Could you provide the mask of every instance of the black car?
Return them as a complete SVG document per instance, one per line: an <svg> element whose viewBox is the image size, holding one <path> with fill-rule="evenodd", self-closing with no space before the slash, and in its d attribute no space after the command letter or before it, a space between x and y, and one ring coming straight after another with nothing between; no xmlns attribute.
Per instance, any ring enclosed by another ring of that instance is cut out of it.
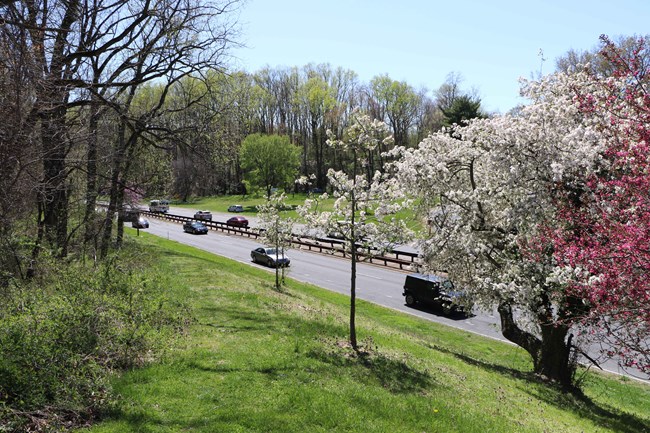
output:
<svg viewBox="0 0 650 433"><path fill-rule="evenodd" d="M290 264L290 260L287 256L273 248L268 248L260 247L251 251L251 258L254 263L261 263L271 267L288 267Z"/></svg>
<svg viewBox="0 0 650 433"><path fill-rule="evenodd" d="M208 229L206 225L201 222L197 221L188 221L183 224L183 231L188 233L197 234L206 234L208 233Z"/></svg>
<svg viewBox="0 0 650 433"><path fill-rule="evenodd" d="M144 229L149 228L149 221L145 218L141 216L132 221L132 226L133 228Z"/></svg>
<svg viewBox="0 0 650 433"><path fill-rule="evenodd" d="M414 306L419 303L442 309L442 312L447 315L457 312L468 312L469 310L463 303L463 293L455 289L453 283L448 279L442 276L421 274L415 273L406 276L404 287L403 295L408 306Z"/></svg>

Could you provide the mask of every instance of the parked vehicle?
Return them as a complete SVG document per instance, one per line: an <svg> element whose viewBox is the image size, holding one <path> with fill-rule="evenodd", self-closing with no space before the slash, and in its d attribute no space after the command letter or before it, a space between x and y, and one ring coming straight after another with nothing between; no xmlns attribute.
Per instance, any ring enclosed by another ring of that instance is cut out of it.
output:
<svg viewBox="0 0 650 433"><path fill-rule="evenodd" d="M442 309L443 314L448 315L457 312L468 312L469 310L463 303L463 293L455 289L453 283L447 278L437 275L430 275L415 273L406 276L404 287L403 295L408 306L414 306L419 303Z"/></svg>
<svg viewBox="0 0 650 433"><path fill-rule="evenodd" d="M198 220L212 221L212 215L210 211L204 210L199 210L194 214L194 218Z"/></svg>
<svg viewBox="0 0 650 433"><path fill-rule="evenodd" d="M251 258L254 263L260 263L270 267L288 267L290 264L290 259L282 252L278 251L274 248L263 247L259 247L251 251Z"/></svg>
<svg viewBox="0 0 650 433"><path fill-rule="evenodd" d="M204 224L202 222L196 221L188 221L183 224L183 231L187 233L196 234L207 234L208 232L208 227Z"/></svg>
<svg viewBox="0 0 650 433"><path fill-rule="evenodd" d="M228 212L243 212L244 210L242 205L232 205L228 207Z"/></svg>
<svg viewBox="0 0 650 433"><path fill-rule="evenodd" d="M226 224L230 226L234 226L238 227L247 228L249 224L249 222L245 217L241 216L230 217L226 222Z"/></svg>
<svg viewBox="0 0 650 433"><path fill-rule="evenodd" d="M145 218L141 216L136 219L132 221L132 226L133 228L144 229L149 228L149 221Z"/></svg>
<svg viewBox="0 0 650 433"><path fill-rule="evenodd" d="M150 203L149 207L149 211L152 212L167 213L169 210L169 201L167 200L151 200Z"/></svg>

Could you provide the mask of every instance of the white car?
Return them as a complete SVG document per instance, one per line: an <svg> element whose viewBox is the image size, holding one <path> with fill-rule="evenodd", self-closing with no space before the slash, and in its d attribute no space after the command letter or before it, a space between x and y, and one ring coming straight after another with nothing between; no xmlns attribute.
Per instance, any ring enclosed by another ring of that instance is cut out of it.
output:
<svg viewBox="0 0 650 433"><path fill-rule="evenodd" d="M229 212L243 212L244 210L242 205L230 205L228 209Z"/></svg>

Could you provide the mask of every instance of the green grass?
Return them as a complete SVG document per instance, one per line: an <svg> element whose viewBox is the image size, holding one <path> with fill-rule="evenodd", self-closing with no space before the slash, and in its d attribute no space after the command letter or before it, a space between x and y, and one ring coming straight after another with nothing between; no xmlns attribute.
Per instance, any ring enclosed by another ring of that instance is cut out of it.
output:
<svg viewBox="0 0 650 433"><path fill-rule="evenodd" d="M538 381L530 372L530 362L525 353L515 347L361 301L358 305L358 334L366 355L357 356L345 345L348 333L348 297L290 280L282 292L273 290L273 275L267 271L145 234L135 240L156 251L161 272L171 274L170 294L191 305L195 319L181 346L169 351L161 362L114 379L113 388L122 397L109 418L87 431L95 432L528 432L650 432L650 387L623 378L587 373L583 383L584 396L569 395Z"/></svg>
<svg viewBox="0 0 650 433"><path fill-rule="evenodd" d="M243 196L239 195L234 196L213 196L196 198L187 203L173 201L172 206L196 210L209 210L213 212L226 212L229 206L235 204L239 204L243 206L244 210L242 214L252 216L257 214L256 206L266 202L266 197L263 195L256 196L252 195ZM283 217L287 218L300 219L295 209L296 206L303 205L307 198L319 198L320 194L309 196L304 193L297 193L295 194L287 194L286 201L287 205L293 206L295 210L289 210L282 213ZM413 215L413 209L405 209L397 214L396 218L405 220L408 227L414 230L421 230L423 227L423 223ZM334 200L331 196L326 199L319 202L319 211L332 211Z"/></svg>
<svg viewBox="0 0 650 433"><path fill-rule="evenodd" d="M244 210L243 214L252 216L257 214L256 206L266 202L266 196L262 195L248 195L244 196L238 195L230 195L226 196L220 196L198 197L186 203L173 201L171 205L191 209L202 209L209 210L213 212L227 212L229 206L235 204L239 204L243 206ZM304 193L295 194L287 194L286 204L293 206L303 205L308 195ZM331 198L323 202L324 210L331 210L333 201ZM283 213L287 217L297 218L297 212L294 210Z"/></svg>

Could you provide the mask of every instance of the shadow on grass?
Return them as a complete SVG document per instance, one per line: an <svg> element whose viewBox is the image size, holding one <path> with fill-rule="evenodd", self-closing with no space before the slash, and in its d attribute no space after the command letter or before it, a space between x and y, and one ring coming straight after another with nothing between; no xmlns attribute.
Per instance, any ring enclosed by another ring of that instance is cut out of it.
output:
<svg viewBox="0 0 650 433"><path fill-rule="evenodd" d="M358 351L354 351L347 343L338 342L338 343L326 343L322 346L309 352L308 356L317 360L337 367L352 368L360 368L380 383L383 388L388 390L392 393L399 394L422 392L428 392L434 387L439 385L428 372L422 372L411 367L405 362L374 351L367 351L362 348Z"/></svg>
<svg viewBox="0 0 650 433"><path fill-rule="evenodd" d="M455 352L445 348L429 345L431 349L452 355L466 363L488 371L524 381L537 386L525 386L523 391L540 400L564 410L568 410L575 413L584 418L592 420L596 424L623 433L635 433L650 432L650 421L640 418L633 414L627 413L607 405L598 403L584 394L581 390L575 389L570 392L564 391L560 386L556 386L543 380L532 372L527 372L514 369L476 359L461 353Z"/></svg>
<svg viewBox="0 0 650 433"><path fill-rule="evenodd" d="M253 309L246 311L240 308L219 306L215 305L201 307L202 313L202 318L197 321L199 325L215 328L222 331L233 332L265 331L270 329L276 330L286 325L283 318L274 318L270 315L261 314L259 310ZM218 318L218 320L207 321L206 317Z"/></svg>
<svg viewBox="0 0 650 433"><path fill-rule="evenodd" d="M457 321L462 320L466 320L474 316L472 313L467 313L458 311L454 311L450 313L445 314L441 307L433 305L427 304L418 303L412 306L404 305L409 308L438 316L448 318L446 319Z"/></svg>

